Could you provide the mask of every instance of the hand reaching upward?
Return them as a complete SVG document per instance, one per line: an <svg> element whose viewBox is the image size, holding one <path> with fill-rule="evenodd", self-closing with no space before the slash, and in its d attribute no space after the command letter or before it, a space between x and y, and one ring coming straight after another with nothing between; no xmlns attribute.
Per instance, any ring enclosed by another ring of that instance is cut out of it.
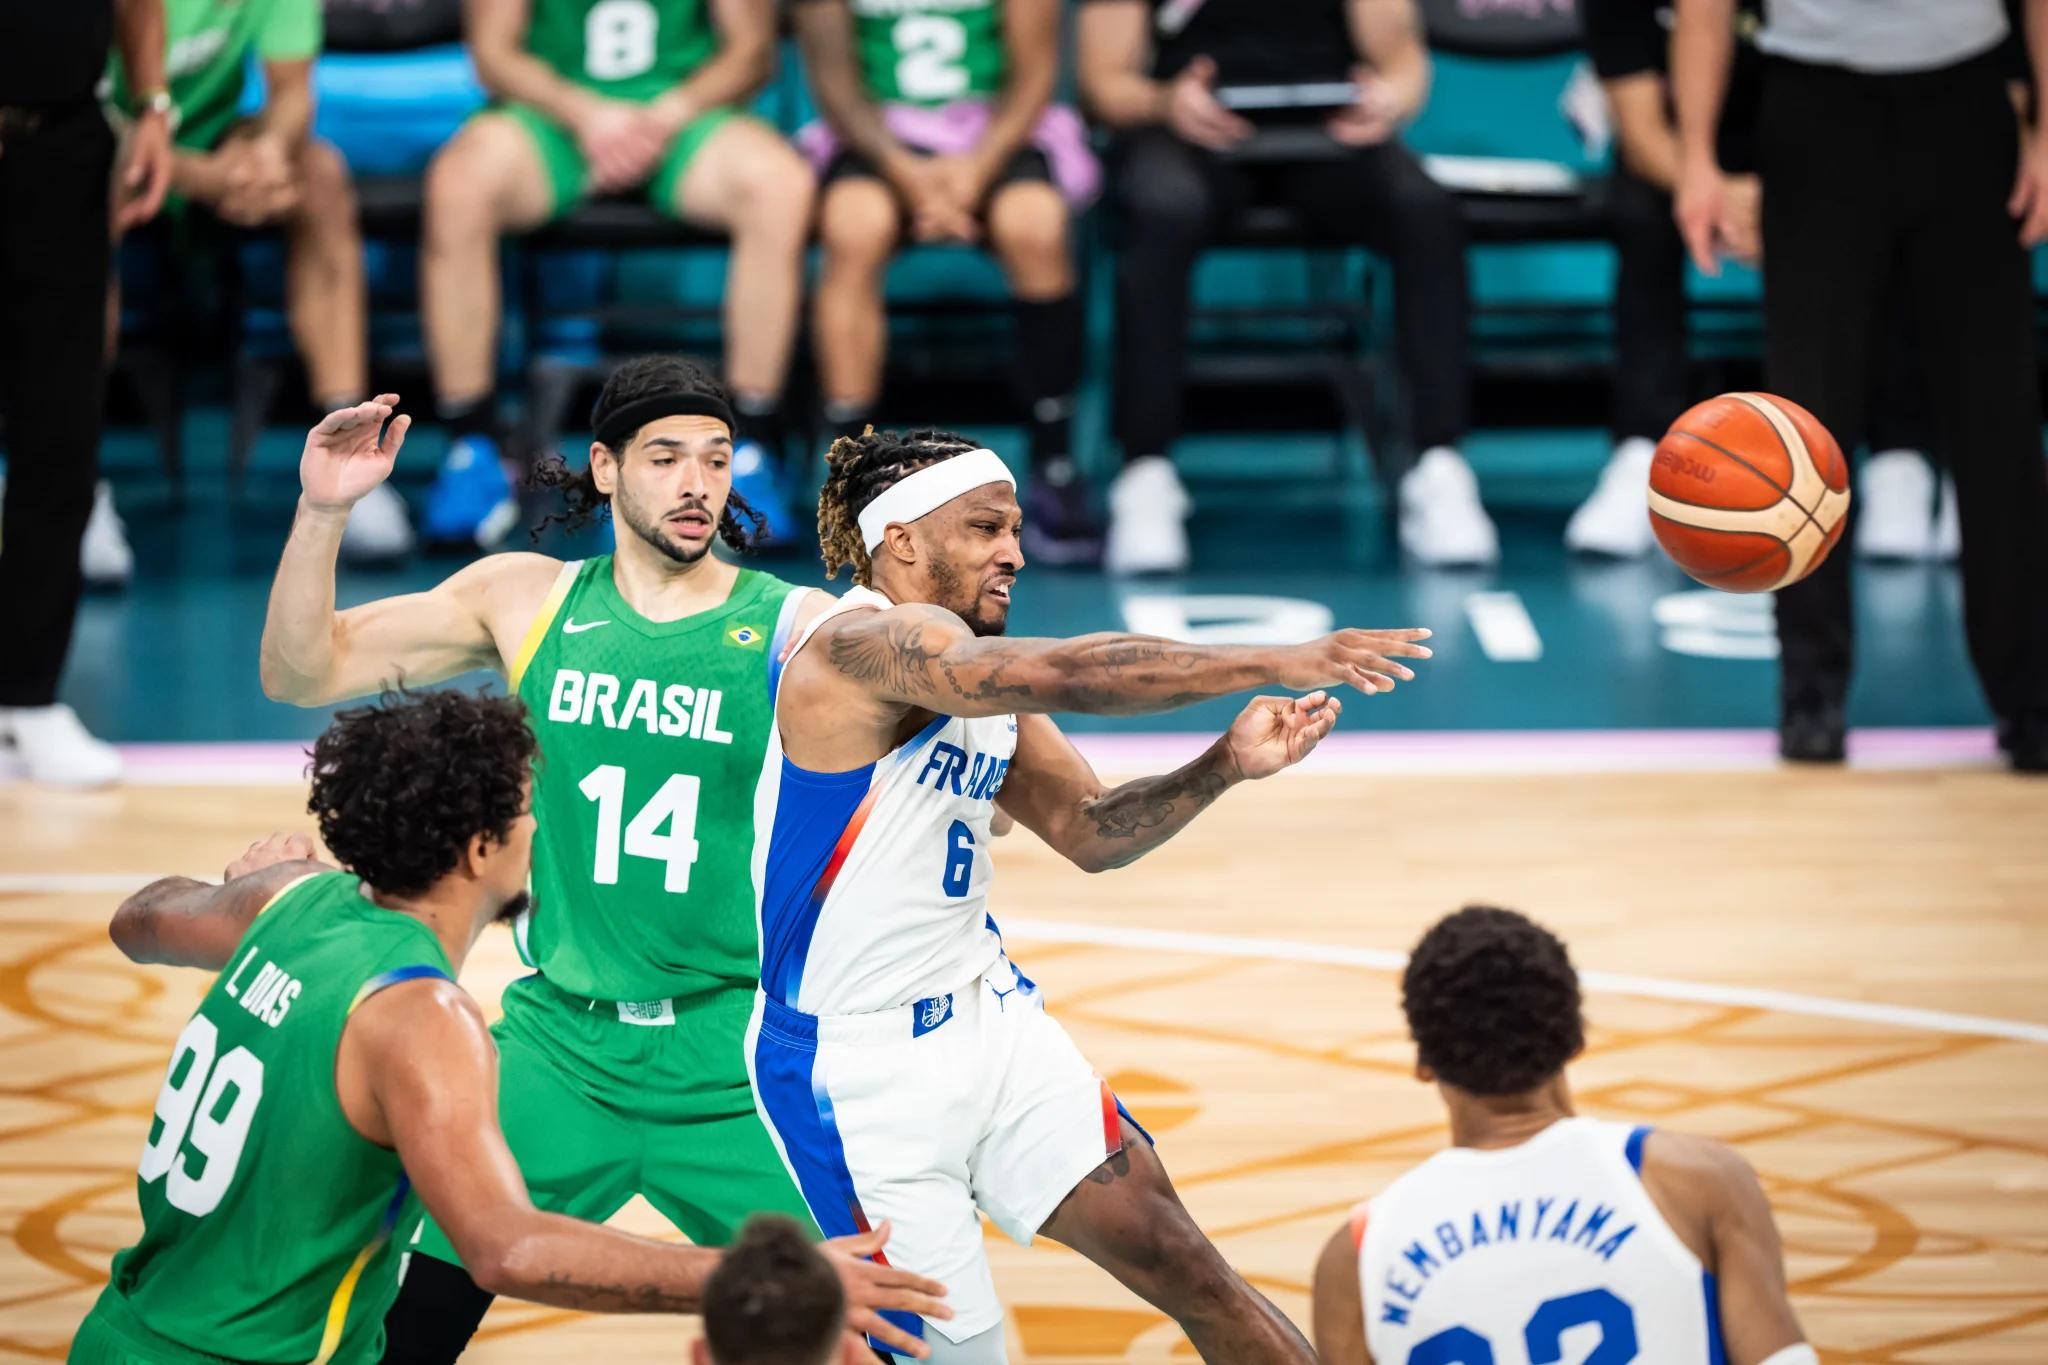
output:
<svg viewBox="0 0 2048 1365"><path fill-rule="evenodd" d="M310 431L302 455L300 471L304 498L308 506L325 511L346 511L389 475L411 422L410 415L393 416L398 394L381 394L373 400L331 413Z"/></svg>

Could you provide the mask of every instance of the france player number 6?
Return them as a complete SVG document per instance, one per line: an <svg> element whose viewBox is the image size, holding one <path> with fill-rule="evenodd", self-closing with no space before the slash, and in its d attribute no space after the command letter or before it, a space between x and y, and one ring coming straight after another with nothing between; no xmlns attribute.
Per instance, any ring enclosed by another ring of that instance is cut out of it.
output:
<svg viewBox="0 0 2048 1365"><path fill-rule="evenodd" d="M166 1177L165 1196L172 1206L196 1217L210 1213L222 1201L241 1157L263 1089L263 1063L245 1048L238 1046L216 1060L219 1030L204 1014L196 1014L180 1034L155 1105L156 1131L144 1150L137 1172L146 1184ZM189 1155L182 1151L188 1141L204 1163L195 1177ZM220 1112L229 1087L235 1088L232 1101Z"/></svg>
<svg viewBox="0 0 2048 1365"><path fill-rule="evenodd" d="M699 843L695 837L701 786L699 777L674 773L622 829L626 779L625 768L610 764L595 767L579 784L580 792L599 806L592 877L597 885L616 885L619 879L621 854L663 863L665 892L686 893L690 886L690 869L699 857Z"/></svg>
<svg viewBox="0 0 2048 1365"><path fill-rule="evenodd" d="M964 897L970 888L975 846L973 831L964 821L955 820L948 829L948 843L946 860L942 876L942 891L949 897Z"/></svg>
<svg viewBox="0 0 2048 1365"><path fill-rule="evenodd" d="M1576 1326L1597 1325L1601 1331L1598 1343L1584 1359L1583 1365L1625 1365L1638 1357L1638 1343L1633 1313L1627 1303L1606 1289L1598 1288L1548 1300L1540 1305L1524 1329L1524 1344L1530 1365L1555 1365L1563 1359L1563 1333ZM1405 1365L1496 1365L1492 1343L1474 1330L1461 1326L1443 1330L1413 1346Z"/></svg>

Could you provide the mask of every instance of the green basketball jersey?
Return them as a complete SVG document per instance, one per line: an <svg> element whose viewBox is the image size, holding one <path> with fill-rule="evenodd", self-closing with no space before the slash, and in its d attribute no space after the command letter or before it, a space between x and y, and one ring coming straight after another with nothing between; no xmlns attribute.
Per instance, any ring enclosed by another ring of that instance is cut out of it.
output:
<svg viewBox="0 0 2048 1365"><path fill-rule="evenodd" d="M673 622L653 623L628 606L614 586L610 555L565 565L508 673L538 735L531 909L515 926L522 957L564 992L601 1001L650 1002L714 990L754 988L760 971L754 882L754 803L772 719L773 670L802 591L767 574L743 569L723 606Z"/></svg>
<svg viewBox="0 0 2048 1365"><path fill-rule="evenodd" d="M396 1292L397 1247L388 1239L407 1188L398 1155L358 1135L343 1114L334 1083L335 1053L354 1006L388 985L426 975L453 977L440 943L420 920L372 904L353 875L325 872L289 884L254 921L176 1041L137 1174L144 1235L116 1257L94 1315L113 1330L169 1358L161 1343L242 1361L377 1361L383 1352L383 1317Z"/></svg>
<svg viewBox="0 0 2048 1365"><path fill-rule="evenodd" d="M1002 88L1007 63L1000 0L850 0L855 23L857 52L866 89L875 100L936 106L953 100L993 98Z"/></svg>
<svg viewBox="0 0 2048 1365"><path fill-rule="evenodd" d="M717 42L705 0L532 0L526 48L567 80L613 98L645 102L688 77L713 54Z"/></svg>

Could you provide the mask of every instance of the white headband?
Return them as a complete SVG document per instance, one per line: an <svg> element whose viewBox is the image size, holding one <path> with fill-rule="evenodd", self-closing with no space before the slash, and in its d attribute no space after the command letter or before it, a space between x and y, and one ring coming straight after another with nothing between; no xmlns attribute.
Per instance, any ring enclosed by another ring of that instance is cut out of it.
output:
<svg viewBox="0 0 2048 1365"><path fill-rule="evenodd" d="M865 507L857 519L865 547L871 554L882 542L888 524L914 522L963 494L991 483L1004 483L1016 488L1016 478L995 451L979 447L918 470L895 483Z"/></svg>

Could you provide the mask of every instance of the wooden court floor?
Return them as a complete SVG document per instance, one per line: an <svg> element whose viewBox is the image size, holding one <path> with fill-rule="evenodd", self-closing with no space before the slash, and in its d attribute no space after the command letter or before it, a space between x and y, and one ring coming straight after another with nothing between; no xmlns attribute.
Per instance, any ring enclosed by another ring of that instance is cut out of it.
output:
<svg viewBox="0 0 2048 1365"><path fill-rule="evenodd" d="M1710 1133L1737 1142L1763 1176L1784 1228L1797 1307L1827 1362L2048 1362L2048 787L1992 772L1754 772L1592 776L1290 776L1230 796L1182 839L1133 869L1088 879L1022 835L999 846L995 906L1012 946L1082 1046L1156 1135L1188 1203L1236 1264L1300 1321L1314 1252L1349 1204L1432 1151L1444 1137L1434 1093L1415 1083L1398 1012L1396 957L1434 916L1473 899L1525 908L1566 935L1589 982L1590 1049L1573 1074L1586 1112ZM198 973L131 967L109 946L102 927L122 888L161 872L213 873L256 833L309 826L291 787L150 787L79 797L0 786L0 1361L60 1359L114 1252L137 1231L133 1169L171 1039L204 985ZM1070 1252L991 1241L1017 1361L1081 1365L1192 1359L1174 1328ZM478 1361L677 1361L689 1327L674 1319L602 1319L501 1304L469 1358ZM509 940L493 935L466 977L488 1004L516 970ZM660 1223L635 1205L622 1218L649 1232Z"/></svg>

